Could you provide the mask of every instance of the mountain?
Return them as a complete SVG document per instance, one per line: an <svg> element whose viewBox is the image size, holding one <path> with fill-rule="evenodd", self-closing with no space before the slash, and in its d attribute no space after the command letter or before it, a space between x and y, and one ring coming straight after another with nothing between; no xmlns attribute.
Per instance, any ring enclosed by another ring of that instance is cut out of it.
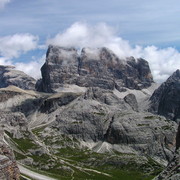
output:
<svg viewBox="0 0 180 180"><path fill-rule="evenodd" d="M123 91L125 87L132 89L141 89L149 87L153 83L153 79L151 73L148 62L143 59L136 59L132 57L128 58L124 60L120 59L110 50L106 48L99 48L95 49L89 48L83 48L79 56L76 49L72 48L67 48L55 46L49 46L46 56L46 61L41 70L42 76L42 80L37 83L37 89L44 92L60 92L62 87L66 84L73 84L77 85L81 87L99 87L105 89L109 89L113 90L115 88L119 90L119 91Z"/></svg>
<svg viewBox="0 0 180 180"><path fill-rule="evenodd" d="M90 49L92 48L83 48L80 54L75 48L69 48L54 46L49 46L47 52L45 64L41 67L42 78L36 82L36 91L25 87L21 87L21 82L15 86L11 86L0 88L0 121L4 134L4 140L14 152L18 164L25 165L33 171L37 171L51 177L58 179L120 179L124 180L129 179L137 180L139 179L148 180L159 174L166 165L173 160L176 147L176 141L177 123L160 115L153 111L149 111L152 105L152 95L157 86L153 81L150 69L147 61L140 58L138 59L131 57L124 59L119 59L113 52L106 48ZM2 85L4 81L0 81Z"/></svg>
<svg viewBox="0 0 180 180"><path fill-rule="evenodd" d="M28 89L35 90L35 88L36 80L33 78L29 76L23 72L21 71L15 70L15 67L11 66L0 66L0 88L2 88L6 87L10 85L13 85L23 89Z"/></svg>
<svg viewBox="0 0 180 180"><path fill-rule="evenodd" d="M179 121L180 121L180 80L180 70L177 70L154 92L150 99L151 104L150 109L150 111L166 117L167 118L171 119L178 122Z"/></svg>

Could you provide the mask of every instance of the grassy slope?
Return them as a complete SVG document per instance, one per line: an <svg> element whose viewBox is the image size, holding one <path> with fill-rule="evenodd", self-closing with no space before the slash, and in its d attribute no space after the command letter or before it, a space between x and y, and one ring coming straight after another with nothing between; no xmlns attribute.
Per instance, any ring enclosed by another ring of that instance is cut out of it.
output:
<svg viewBox="0 0 180 180"><path fill-rule="evenodd" d="M30 166L31 170L36 171L54 178L61 179L70 179L73 177L80 180L88 179L99 180L103 179L104 180L108 179L120 180L149 180L151 179L162 170L162 167L149 158L148 162L141 164L137 163L138 159L135 155L127 154L114 153L114 155L106 154L100 154L84 149L73 148L67 145L74 143L70 141L76 141L75 139L71 139L63 135L63 138L58 140L57 142L52 143L52 137L47 137L47 139L42 139L50 150L53 145L59 145L62 147L55 151L52 149L50 154L44 154L40 155L35 153L28 153L32 150L35 150L41 147L32 139L30 139L26 136L20 139L13 138L10 133L6 132L11 139L16 145L20 152L15 152L16 160L22 160L27 157L32 158L34 163ZM41 133L44 128L33 129L33 133L41 140ZM102 174L104 173L108 174L109 176Z"/></svg>

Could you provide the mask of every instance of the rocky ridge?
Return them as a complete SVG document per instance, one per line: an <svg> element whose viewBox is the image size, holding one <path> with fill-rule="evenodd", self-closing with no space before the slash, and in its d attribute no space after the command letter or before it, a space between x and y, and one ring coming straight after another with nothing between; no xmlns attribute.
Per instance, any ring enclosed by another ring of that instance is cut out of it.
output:
<svg viewBox="0 0 180 180"><path fill-rule="evenodd" d="M13 85L23 89L28 89L35 90L35 88L36 80L33 78L29 76L23 72L18 70L15 70L15 67L11 66L2 66L1 64L0 69L0 88L4 88L10 85Z"/></svg>

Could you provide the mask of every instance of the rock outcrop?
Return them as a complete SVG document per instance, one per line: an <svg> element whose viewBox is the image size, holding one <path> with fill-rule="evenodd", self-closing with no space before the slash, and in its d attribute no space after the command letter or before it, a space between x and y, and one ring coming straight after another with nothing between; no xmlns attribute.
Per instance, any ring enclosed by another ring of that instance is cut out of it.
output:
<svg viewBox="0 0 180 180"><path fill-rule="evenodd" d="M132 57L128 58L124 60L120 59L110 50L106 48L93 49L89 48L83 48L79 57L76 49L72 48L66 48L55 46L49 46L46 56L46 61L41 70L42 76L42 80L38 81L36 86L37 90L47 92L59 92L58 88L63 87L64 84L73 84L84 87L99 87L105 89L112 89L116 88L120 91L123 91L125 87L132 89L140 89L145 88L150 86L153 80L149 67L148 62L141 58L136 60Z"/></svg>
<svg viewBox="0 0 180 180"><path fill-rule="evenodd" d="M166 116L165 117L173 120L178 122L179 120L180 122L180 70L178 70L172 74L173 75L169 77L166 82L163 83L153 94L150 99L151 104L150 109L150 111L160 115Z"/></svg>
<svg viewBox="0 0 180 180"><path fill-rule="evenodd" d="M2 140L3 138L3 133L1 129L0 136L0 179L3 180L19 180L20 178L20 172L16 163L13 152L12 151Z"/></svg>
<svg viewBox="0 0 180 180"><path fill-rule="evenodd" d="M124 97L125 102L129 104L132 108L134 111L138 111L138 103L136 98L134 94L129 94Z"/></svg>
<svg viewBox="0 0 180 180"><path fill-rule="evenodd" d="M173 158L170 162L167 167L159 176L154 179L155 180L179 180L180 178L180 123L179 126L176 139L176 150Z"/></svg>
<svg viewBox="0 0 180 180"><path fill-rule="evenodd" d="M15 70L15 67L11 66L0 66L0 88L4 88L10 85L13 85L23 89L27 89L34 90L35 88L36 80L29 76L23 72L18 70Z"/></svg>
<svg viewBox="0 0 180 180"><path fill-rule="evenodd" d="M103 152L116 150L122 153L126 152L147 154L150 156L158 158L165 161L172 159L175 143L176 122L168 121L164 118L148 113L137 112L137 105L133 95L130 95L134 102L133 104L127 103L122 99L118 98L112 91L99 88L89 88L84 94L67 102L65 107L60 103L55 102L62 97L48 98L44 103L39 110L43 113L45 113L50 117L49 110L51 111L51 119L55 119L49 125L48 132L49 136L48 139L55 141L54 137L50 135L55 133L58 137L62 134L67 136L71 136L79 141L99 143L103 142L108 144L108 148L99 148ZM47 104L51 108L48 109L46 107ZM130 99L126 97L126 99Z"/></svg>

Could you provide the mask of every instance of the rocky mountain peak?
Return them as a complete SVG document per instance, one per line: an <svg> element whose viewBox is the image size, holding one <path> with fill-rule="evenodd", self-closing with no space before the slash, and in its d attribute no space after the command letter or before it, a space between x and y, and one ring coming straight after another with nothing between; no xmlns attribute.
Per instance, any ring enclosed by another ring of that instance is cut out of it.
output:
<svg viewBox="0 0 180 180"><path fill-rule="evenodd" d="M132 56L128 61L121 59L110 50L104 47L100 48L83 48L79 56L76 48L68 48L50 45L48 49L46 57L46 61L41 70L42 76L42 80L38 82L36 86L38 91L51 92L58 92L58 89L63 87L66 84L72 84L77 85L83 87L99 87L105 89L112 89L116 88L120 91L124 88L136 89L140 89L145 88L150 86L153 80L149 66L147 61L140 59L135 60Z"/></svg>
<svg viewBox="0 0 180 180"><path fill-rule="evenodd" d="M179 112L180 106L180 98L179 93L180 95L180 70L177 70L154 92L150 99L151 103L150 111L151 111L164 116L168 118L176 121L180 121L180 110Z"/></svg>
<svg viewBox="0 0 180 180"><path fill-rule="evenodd" d="M176 81L180 81L180 70L178 69L168 78L167 82Z"/></svg>
<svg viewBox="0 0 180 180"><path fill-rule="evenodd" d="M48 48L46 55L46 63L51 64L55 64L60 65L58 64L67 65L68 63L77 62L77 56L78 58L77 50L75 48L71 48L55 46L50 45Z"/></svg>
<svg viewBox="0 0 180 180"><path fill-rule="evenodd" d="M81 58L85 61L93 61L98 60L96 61L101 61L102 64L103 62L108 64L113 63L117 63L117 61L120 61L118 57L111 50L105 47L101 47L103 48L83 48L81 54Z"/></svg>
<svg viewBox="0 0 180 180"><path fill-rule="evenodd" d="M14 66L2 66L1 64L0 69L0 88L3 88L9 86L9 85L13 85L19 87L23 89L29 89L34 90L35 88L36 80L33 78L29 76L23 72L18 70L16 70Z"/></svg>

